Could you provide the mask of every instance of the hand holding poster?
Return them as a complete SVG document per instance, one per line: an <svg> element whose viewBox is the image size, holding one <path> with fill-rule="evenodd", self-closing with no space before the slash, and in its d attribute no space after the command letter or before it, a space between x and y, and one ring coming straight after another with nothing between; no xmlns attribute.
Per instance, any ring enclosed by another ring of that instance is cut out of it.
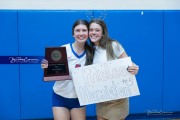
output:
<svg viewBox="0 0 180 120"><path fill-rule="evenodd" d="M136 80L135 75L130 74L127 70L128 66L132 66L132 62L130 57L109 61L104 63L91 65L78 68L75 68L72 72L73 79L80 104L80 105L84 105L102 102L113 100L140 95L138 87Z"/></svg>

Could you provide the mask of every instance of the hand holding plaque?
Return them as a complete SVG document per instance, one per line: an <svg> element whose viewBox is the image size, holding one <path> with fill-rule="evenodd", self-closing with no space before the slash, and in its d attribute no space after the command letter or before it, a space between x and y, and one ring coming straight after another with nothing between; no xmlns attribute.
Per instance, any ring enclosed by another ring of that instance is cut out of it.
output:
<svg viewBox="0 0 180 120"><path fill-rule="evenodd" d="M72 79L70 75L69 76L69 71L67 58L66 47L54 47L50 48L46 48L45 51L45 58L48 62L48 67L46 68L44 68L44 81L53 81L57 80L55 81L62 80L68 80Z"/></svg>

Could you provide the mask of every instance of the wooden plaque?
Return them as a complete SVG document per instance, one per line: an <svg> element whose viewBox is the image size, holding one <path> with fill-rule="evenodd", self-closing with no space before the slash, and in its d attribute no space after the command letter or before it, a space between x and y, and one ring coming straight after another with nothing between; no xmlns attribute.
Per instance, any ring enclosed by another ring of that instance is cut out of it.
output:
<svg viewBox="0 0 180 120"><path fill-rule="evenodd" d="M66 47L53 47L49 48L45 48L45 58L48 62L48 68L45 68L44 71L44 81L51 81L66 80L70 80L71 78L69 74L69 71L67 58Z"/></svg>

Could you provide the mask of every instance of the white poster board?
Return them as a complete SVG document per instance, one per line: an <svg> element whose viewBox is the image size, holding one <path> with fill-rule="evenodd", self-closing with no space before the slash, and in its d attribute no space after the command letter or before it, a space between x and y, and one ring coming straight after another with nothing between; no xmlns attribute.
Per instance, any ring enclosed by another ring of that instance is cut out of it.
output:
<svg viewBox="0 0 180 120"><path fill-rule="evenodd" d="M113 100L130 97L140 95L138 87L136 80L135 75L130 74L127 70L128 66L129 66L133 65L132 64L130 56L125 58L110 61L100 64L96 64L73 69L72 74L75 87L80 103L80 105L86 105L96 103Z"/></svg>

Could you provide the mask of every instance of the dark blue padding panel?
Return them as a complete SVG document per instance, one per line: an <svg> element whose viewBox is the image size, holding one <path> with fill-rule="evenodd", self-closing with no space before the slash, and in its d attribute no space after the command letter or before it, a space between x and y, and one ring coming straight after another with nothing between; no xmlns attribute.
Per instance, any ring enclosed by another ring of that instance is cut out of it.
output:
<svg viewBox="0 0 180 120"><path fill-rule="evenodd" d="M140 66L140 70L138 75L136 76L140 91L141 96L131 97L130 100L130 113L134 114L135 113L145 113L149 110L155 110L160 111L162 108L162 86L163 56L163 13L159 11L122 11L107 11L105 21L107 24L110 37L117 40L122 44L126 51L129 56L131 56L133 61ZM97 19L101 14L101 11L94 14Z"/></svg>
<svg viewBox="0 0 180 120"><path fill-rule="evenodd" d="M18 11L18 17L19 39L19 55L40 56L44 56L45 47L58 46L69 43L74 41L74 38L72 36L72 26L76 19L88 19L86 15L86 11ZM22 112L21 118L26 119L26 118L30 119L35 118L51 118L52 116L51 102L51 98L53 82L48 83L42 81L43 72L41 69L40 65L21 65L20 70L21 92L21 106ZM87 107L87 116L95 116L95 105L91 105Z"/></svg>
<svg viewBox="0 0 180 120"><path fill-rule="evenodd" d="M15 11L0 11L0 43L1 41L0 48L0 54L1 56L16 55L18 54L18 48L17 31L17 12Z"/></svg>
<svg viewBox="0 0 180 120"><path fill-rule="evenodd" d="M52 118L51 101L52 88L53 82L43 82L42 76L42 69L41 69L39 64L35 64L37 65L20 65L20 75L21 87L20 85L21 93L21 119L25 119L42 118Z"/></svg>
<svg viewBox="0 0 180 120"><path fill-rule="evenodd" d="M19 66L17 65L4 64L0 64L0 118L1 120L18 119L20 118L20 100L19 81ZM13 11L0 11L0 42L1 40L0 47L0 56L9 56L18 55L18 49L17 30L17 12Z"/></svg>
<svg viewBox="0 0 180 120"><path fill-rule="evenodd" d="M180 59L180 17L180 11L168 11L164 12L164 74L163 99L163 110L166 111L172 112L176 111L180 111L180 82L179 73L180 63L179 65Z"/></svg>
<svg viewBox="0 0 180 120"><path fill-rule="evenodd" d="M3 120L11 119L12 120L16 119L20 119L20 99L19 82L19 72L18 74L19 66L17 65L5 65L0 64L0 75L1 79L0 80L0 119Z"/></svg>
<svg viewBox="0 0 180 120"><path fill-rule="evenodd" d="M86 13L86 11L19 11L18 14L18 18L19 36L19 42L20 40L19 47L20 52L19 50L20 55L35 55L39 56L40 55L44 55L44 51L45 47L56 46L60 46L74 41L74 39L72 35L72 26L76 19L88 19Z"/></svg>

